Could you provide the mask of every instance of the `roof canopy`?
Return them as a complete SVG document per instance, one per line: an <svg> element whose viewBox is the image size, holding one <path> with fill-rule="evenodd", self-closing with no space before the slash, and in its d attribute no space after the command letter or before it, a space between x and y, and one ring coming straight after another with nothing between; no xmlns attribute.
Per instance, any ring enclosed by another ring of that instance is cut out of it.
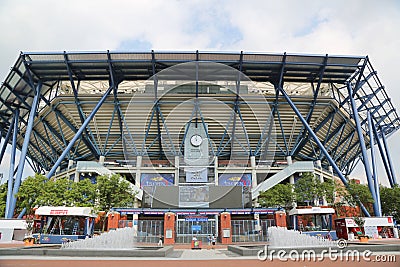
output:
<svg viewBox="0 0 400 267"><path fill-rule="evenodd" d="M87 114L91 112L106 90L94 90L93 94L81 93L79 87L81 83L101 81L107 85L115 83L117 88L113 92L114 102L109 98L110 105L105 104L90 127L97 130L101 126L98 139L106 136L102 142L110 144L102 155L120 157L115 148L122 146L118 138L122 135L108 130L113 121L105 121L117 110L124 105L123 100L127 96L121 88L124 82L144 81L168 68L183 63L196 61L223 64L238 70L255 82L267 83L272 86L271 102L275 96L274 86L284 86L292 83L307 84L309 91L315 94L314 99L300 95L291 95L299 104L301 111L319 134L323 135L327 146L339 156L342 171L349 173L354 169L360 154L359 147L352 131L353 126L346 83L351 84L362 127L366 137L368 132L366 112L370 111L379 135L390 135L400 127L400 120L393 105L370 62L367 56L307 55L281 53L217 52L118 52L102 51L100 52L22 52L0 88L0 129L4 138L9 131L15 110L19 110L18 117L19 129L16 147L21 148L36 88L40 88L39 108L29 146L28 155L32 160L32 165L36 172L47 170L52 166L78 129ZM290 148L295 158L304 147L308 149L301 159L313 159L315 149L310 137L305 135L301 124L293 122L293 113L286 103L277 98L277 114L285 119L282 128L283 137L276 141L280 148L287 145L286 154ZM100 146L93 136L90 128L76 148L75 160L92 160L99 157ZM223 81L226 77L226 72L212 72L210 78ZM323 99L318 92L330 88L329 98ZM301 134L286 139L283 133L297 133ZM333 104L324 110L327 99L332 100ZM184 72L170 78L179 79ZM64 160L63 168L68 164ZM346 153L347 143L350 147ZM345 152L348 156L342 157Z"/></svg>
<svg viewBox="0 0 400 267"><path fill-rule="evenodd" d="M295 208L289 211L289 215L300 215L325 214L334 214L335 212L336 211L332 208L310 207L312 208L305 208L297 209Z"/></svg>
<svg viewBox="0 0 400 267"><path fill-rule="evenodd" d="M93 214L93 209L89 207L68 207L60 206L56 207L46 206L41 206L43 207L39 207L35 212L35 215L44 216L72 216L93 217L97 217L97 215Z"/></svg>

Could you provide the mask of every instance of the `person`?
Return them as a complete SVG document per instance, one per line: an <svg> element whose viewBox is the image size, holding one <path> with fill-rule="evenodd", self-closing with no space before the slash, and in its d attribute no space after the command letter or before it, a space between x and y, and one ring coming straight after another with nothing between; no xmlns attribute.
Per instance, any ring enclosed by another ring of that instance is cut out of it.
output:
<svg viewBox="0 0 400 267"><path fill-rule="evenodd" d="M198 240L196 236L193 236L192 240L193 244L193 247L191 247L195 249L199 248L199 244Z"/></svg>
<svg viewBox="0 0 400 267"><path fill-rule="evenodd" d="M212 246L213 250L214 249L216 242L216 238L214 234L213 234L211 238Z"/></svg>
<svg viewBox="0 0 400 267"><path fill-rule="evenodd" d="M163 239L162 235L160 235L158 243L158 246L162 246L163 244Z"/></svg>
<svg viewBox="0 0 400 267"><path fill-rule="evenodd" d="M207 237L208 245L208 250L211 246L211 235L208 235Z"/></svg>

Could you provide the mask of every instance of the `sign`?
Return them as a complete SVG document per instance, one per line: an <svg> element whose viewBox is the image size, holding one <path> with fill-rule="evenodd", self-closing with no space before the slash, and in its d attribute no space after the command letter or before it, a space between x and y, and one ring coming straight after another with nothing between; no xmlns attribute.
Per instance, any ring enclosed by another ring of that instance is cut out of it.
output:
<svg viewBox="0 0 400 267"><path fill-rule="evenodd" d="M189 183L207 183L208 181L208 172L207 168L204 167L200 168L190 167L192 168L185 168L186 176L186 182Z"/></svg>
<svg viewBox="0 0 400 267"><path fill-rule="evenodd" d="M209 187L207 186L180 186L179 189L179 207L200 207L204 208L205 207L209 207Z"/></svg>
<svg viewBox="0 0 400 267"><path fill-rule="evenodd" d="M141 187L146 186L169 186L174 185L174 174L172 173L142 173L141 176L141 181L140 183Z"/></svg>
<svg viewBox="0 0 400 267"><path fill-rule="evenodd" d="M50 210L50 215L66 215L68 214L68 210Z"/></svg>
<svg viewBox="0 0 400 267"><path fill-rule="evenodd" d="M171 229L166 229L166 234L165 238L170 239L174 238L173 237L173 233Z"/></svg>
<svg viewBox="0 0 400 267"><path fill-rule="evenodd" d="M231 229L223 229L223 238L230 238Z"/></svg>
<svg viewBox="0 0 400 267"><path fill-rule="evenodd" d="M218 181L218 185L223 186L251 186L252 184L251 173L224 173L219 176Z"/></svg>
<svg viewBox="0 0 400 267"><path fill-rule="evenodd" d="M200 222L204 222L208 221L208 217L206 216L186 216L185 219L185 221Z"/></svg>
<svg viewBox="0 0 400 267"><path fill-rule="evenodd" d="M251 210L249 209L228 209L227 212L229 212L233 215L242 215L251 214Z"/></svg>
<svg viewBox="0 0 400 267"><path fill-rule="evenodd" d="M192 232L199 231L201 231L201 225L192 225Z"/></svg>
<svg viewBox="0 0 400 267"><path fill-rule="evenodd" d="M368 226L364 227L364 229L365 235L369 236L371 238L378 238L379 234L378 231L377 226Z"/></svg>
<svg viewBox="0 0 400 267"><path fill-rule="evenodd" d="M346 226L349 227L358 227L358 226L353 219L349 218L347 218L345 219L346 223Z"/></svg>

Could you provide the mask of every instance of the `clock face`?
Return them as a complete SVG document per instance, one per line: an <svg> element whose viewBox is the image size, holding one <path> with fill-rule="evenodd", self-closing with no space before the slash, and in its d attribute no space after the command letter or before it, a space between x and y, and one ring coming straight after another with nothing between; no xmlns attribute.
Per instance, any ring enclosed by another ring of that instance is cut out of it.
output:
<svg viewBox="0 0 400 267"><path fill-rule="evenodd" d="M196 147L200 146L203 140L201 136L197 134L196 134L192 136L190 140L191 144Z"/></svg>

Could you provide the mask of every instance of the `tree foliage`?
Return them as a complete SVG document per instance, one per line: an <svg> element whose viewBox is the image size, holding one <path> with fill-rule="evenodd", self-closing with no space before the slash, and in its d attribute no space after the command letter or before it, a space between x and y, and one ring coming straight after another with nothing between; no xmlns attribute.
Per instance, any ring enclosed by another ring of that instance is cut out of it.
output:
<svg viewBox="0 0 400 267"><path fill-rule="evenodd" d="M27 210L27 214L31 214L33 210L33 207L38 206L43 206L42 200L48 198L44 195L46 195L46 187L48 179L44 175L40 174L36 174L33 176L27 177L21 184L19 191L16 196L17 202L16 212L21 212L25 207Z"/></svg>
<svg viewBox="0 0 400 267"><path fill-rule="evenodd" d="M127 207L132 206L135 193L130 189L129 184L124 178L117 174L110 176L97 176L97 184L93 184L89 179L82 180L76 183L66 177L55 180L47 179L44 175L36 174L25 179L22 183L17 196L17 204L16 213L21 212L25 207L28 214L33 214L33 207L48 206L87 206L93 207L98 210L102 210L107 212L113 207L122 206ZM3 191L0 191L0 206L2 202ZM1 207L3 213L5 209L5 202ZM7 189L5 184L5 196Z"/></svg>
<svg viewBox="0 0 400 267"><path fill-rule="evenodd" d="M4 217L5 215L6 204L7 194L7 187L8 183L7 182L1 185L0 186L0 218Z"/></svg>
<svg viewBox="0 0 400 267"><path fill-rule="evenodd" d="M279 184L267 191L260 194L259 201L260 205L267 207L284 207L289 210L293 205L294 201L308 205L320 204L319 203L324 197L330 206L335 202L335 191L337 186L333 180L330 180L322 182L311 173L303 173L300 179L296 181L295 185L287 184Z"/></svg>
<svg viewBox="0 0 400 267"><path fill-rule="evenodd" d="M303 173L301 177L301 178L296 181L295 186L294 193L295 191L296 200L299 202L307 203L307 205L313 204L315 200L317 200L321 194L321 184L320 180L314 177L313 173Z"/></svg>
<svg viewBox="0 0 400 267"><path fill-rule="evenodd" d="M380 197L382 210L382 214L386 216L393 216L394 219L398 222L400 222L400 188L397 184L397 186L390 188L381 186L380 189Z"/></svg>
<svg viewBox="0 0 400 267"><path fill-rule="evenodd" d="M113 207L128 207L133 206L134 195L135 193L129 188L129 183L118 174L116 174L109 176L97 176L97 188L98 206L99 210L108 211Z"/></svg>
<svg viewBox="0 0 400 267"><path fill-rule="evenodd" d="M284 207L285 209L289 209L292 207L294 199L293 186L290 184L279 184L268 190L266 191L261 193L259 198L259 202L261 206L266 207Z"/></svg>
<svg viewBox="0 0 400 267"><path fill-rule="evenodd" d="M353 207L357 207L359 201L371 212L371 207L374 202L371 192L369 190L368 186L363 184L358 184L355 180L351 180L348 184L347 191L343 191L343 198L347 204Z"/></svg>

